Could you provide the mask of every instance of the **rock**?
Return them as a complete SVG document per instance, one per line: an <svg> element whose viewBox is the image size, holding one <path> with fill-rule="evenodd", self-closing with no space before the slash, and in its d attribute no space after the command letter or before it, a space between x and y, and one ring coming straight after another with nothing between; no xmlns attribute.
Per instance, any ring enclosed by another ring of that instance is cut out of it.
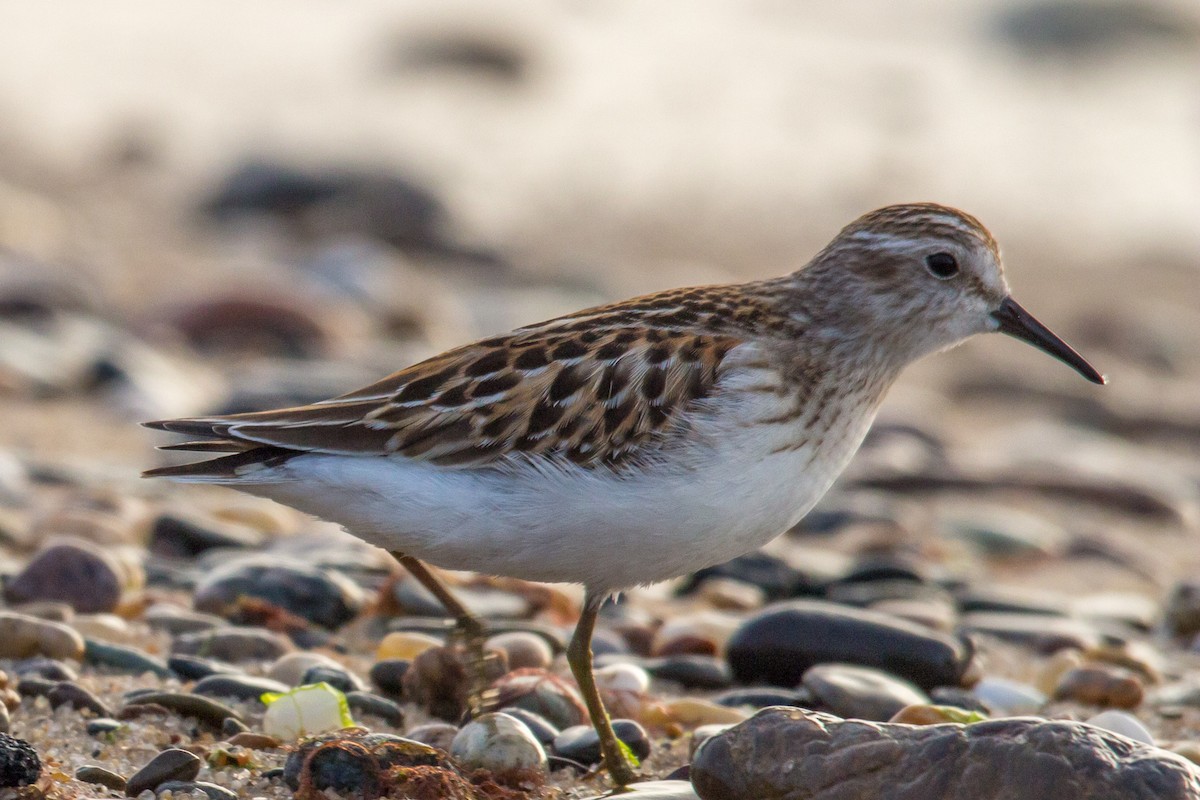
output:
<svg viewBox="0 0 1200 800"><path fill-rule="evenodd" d="M676 616L669 619L655 632L651 648L651 655L660 656L686 654L713 655L722 650L741 623L741 618L725 612L704 611Z"/></svg>
<svg viewBox="0 0 1200 800"><path fill-rule="evenodd" d="M181 679L198 681L213 675L238 675L242 674L238 668L225 663L195 656L173 655L167 661L168 668Z"/></svg>
<svg viewBox="0 0 1200 800"><path fill-rule="evenodd" d="M561 732L543 717L539 715L521 708L510 707L506 709L504 713L517 719L526 725L534 736L548 751L555 738Z"/></svg>
<svg viewBox="0 0 1200 800"><path fill-rule="evenodd" d="M991 712L1003 715L1020 715L1037 713L1047 702L1046 696L1030 685L1002 678L985 677L973 687L973 692L976 697Z"/></svg>
<svg viewBox="0 0 1200 800"><path fill-rule="evenodd" d="M1122 711L1108 710L1089 718L1085 723L1148 745L1155 745L1154 737L1140 720L1132 715Z"/></svg>
<svg viewBox="0 0 1200 800"><path fill-rule="evenodd" d="M843 664L821 664L808 669L803 678L803 684L822 705L823 709L843 718L886 721L906 706L928 703L930 699L914 685L879 670Z"/></svg>
<svg viewBox="0 0 1200 800"><path fill-rule="evenodd" d="M661 780L635 783L625 787L626 794L618 795L623 798L627 796L632 800L699 800L690 782L686 780ZM604 800L615 796L610 794L599 796L593 796L586 800Z"/></svg>
<svg viewBox="0 0 1200 800"><path fill-rule="evenodd" d="M75 779L82 782L103 786L115 792L124 794L127 784L126 779L118 774L102 767L91 765L86 765L76 769Z"/></svg>
<svg viewBox="0 0 1200 800"><path fill-rule="evenodd" d="M203 655L207 657L229 662L273 660L293 649L290 641L282 635L260 628L234 626L210 631L203 631L177 636L172 643L172 654Z"/></svg>
<svg viewBox="0 0 1200 800"><path fill-rule="evenodd" d="M26 658L34 656L43 656L47 658L81 660L84 653L84 639L67 625L43 620L13 612L0 611L0 658Z"/></svg>
<svg viewBox="0 0 1200 800"><path fill-rule="evenodd" d="M299 651L285 654L275 661L267 671L267 677L292 687L299 686L308 681L304 680L305 673L313 666L322 665L337 668L342 668L340 664L331 658L320 653L303 651Z"/></svg>
<svg viewBox="0 0 1200 800"><path fill-rule="evenodd" d="M39 677L46 680L55 681L74 681L78 679L78 675L74 669L62 662L47 658L30 658L16 663L12 669L17 675L23 677Z"/></svg>
<svg viewBox="0 0 1200 800"><path fill-rule="evenodd" d="M757 709L775 705L813 708L816 701L811 692L804 688L796 689L768 688L739 688L722 692L710 699L716 704L732 708L748 708Z"/></svg>
<svg viewBox="0 0 1200 800"><path fill-rule="evenodd" d="M1141 682L1127 671L1115 667L1097 666L1083 666L1068 670L1059 680L1053 694L1054 700L1070 700L1089 705L1127 709L1135 708L1141 704L1144 694Z"/></svg>
<svg viewBox="0 0 1200 800"><path fill-rule="evenodd" d="M252 750L262 750L277 749L282 746L282 741L275 737L243 730L228 737L225 742L232 747L241 747Z"/></svg>
<svg viewBox="0 0 1200 800"><path fill-rule="evenodd" d="M892 723L915 725L928 725L941 724L949 722L967 724L984 720L988 717L977 711L969 711L958 707L922 704L908 706L902 709L888 721Z"/></svg>
<svg viewBox="0 0 1200 800"><path fill-rule="evenodd" d="M394 727L399 728L403 726L405 717L404 713L400 705L386 698L364 691L350 691L345 693L345 698L351 712L361 715L370 715L381 719Z"/></svg>
<svg viewBox="0 0 1200 800"><path fill-rule="evenodd" d="M67 681L63 681L56 684L46 696L53 708L65 705L77 709L85 709L90 711L98 717L109 717L112 713L104 703L90 691L75 683Z"/></svg>
<svg viewBox="0 0 1200 800"><path fill-rule="evenodd" d="M467 585L453 587L455 598L479 619L524 619L530 616L533 609L528 599L512 592L490 586ZM445 615L445 608L423 585L409 576L393 584L393 598L404 612L411 615L431 617L441 617Z"/></svg>
<svg viewBox="0 0 1200 800"><path fill-rule="evenodd" d="M320 683L325 683L345 693L365 690L366 686L361 679L340 665L316 664L306 670L301 679L301 685Z"/></svg>
<svg viewBox="0 0 1200 800"><path fill-rule="evenodd" d="M384 636L379 643L376 653L376 659L380 661L389 660L405 660L410 662L427 650L444 645L442 640L428 635L413 632L395 631Z"/></svg>
<svg viewBox="0 0 1200 800"><path fill-rule="evenodd" d="M681 583L678 594L688 594L696 591L705 580L711 578L722 578L734 580L759 589L768 601L778 601L802 595L816 594L821 585L780 558L761 552L753 552L712 567L702 569L694 573Z"/></svg>
<svg viewBox="0 0 1200 800"><path fill-rule="evenodd" d="M720 610L743 612L760 608L768 601L765 592L759 587L734 579L714 576L703 579L695 590L696 596L703 600L709 607Z"/></svg>
<svg viewBox="0 0 1200 800"><path fill-rule="evenodd" d="M124 723L114 719L106 718L96 718L88 721L85 726L85 730L88 735L96 737L104 737L111 736L125 727Z"/></svg>
<svg viewBox="0 0 1200 800"><path fill-rule="evenodd" d="M217 568L197 586L194 599L196 609L229 617L243 597L256 598L328 629L335 629L354 618L365 603L362 589L341 574L270 554L239 557Z"/></svg>
<svg viewBox="0 0 1200 800"><path fill-rule="evenodd" d="M157 706L185 717L192 717L215 728L220 728L224 720L231 717L241 721L241 716L237 711L214 700L198 695L180 692L158 691L149 691L126 700L126 708L142 706Z"/></svg>
<svg viewBox="0 0 1200 800"><path fill-rule="evenodd" d="M603 758L600 747L599 737L592 725L577 725L564 730L554 739L552 747L556 755L587 765L598 764ZM618 739L626 744L639 760L645 759L651 753L651 744L649 736L644 728L633 720L621 719L613 719L612 724Z"/></svg>
<svg viewBox="0 0 1200 800"><path fill-rule="evenodd" d="M414 741L428 745L442 751L449 752L450 746L458 731L456 726L441 722L433 722L417 726L411 729L406 733L406 737Z"/></svg>
<svg viewBox="0 0 1200 800"><path fill-rule="evenodd" d="M156 555L189 559L211 549L240 549L259 547L266 538L259 532L247 527L165 512L151 522L147 549Z"/></svg>
<svg viewBox="0 0 1200 800"><path fill-rule="evenodd" d="M554 656L552 649L544 638L533 633L524 631L513 631L498 634L489 638L485 645L487 649L499 650L505 654L509 669L531 668L542 669L549 668L553 662Z"/></svg>
<svg viewBox="0 0 1200 800"><path fill-rule="evenodd" d="M555 674L543 670L523 669L508 673L492 684L497 693L494 706L498 710L513 707L523 708L541 716L561 730L587 721L586 710L574 687Z"/></svg>
<svg viewBox="0 0 1200 800"><path fill-rule="evenodd" d="M1055 0L1051 2L1026 3L995 8L990 26L994 36L1041 67L1050 58L1092 64L1102 61L1109 62L1121 54L1193 52L1200 35L1200 26L1194 16L1171 4L1151 3L1129 5L1117 2L1090 3L1077 0ZM1148 334L1139 326L1132 330L1110 331L1096 339L1121 339L1114 347L1127 352L1131 347L1126 337L1139 344L1144 343ZM1112 314L1103 314L1103 324L1106 330L1114 325ZM1140 362L1153 361L1151 354L1140 350ZM1102 324L1092 320L1092 328Z"/></svg>
<svg viewBox="0 0 1200 800"><path fill-rule="evenodd" d="M248 700L259 701L264 694L280 694L288 692L291 687L286 684L266 678L244 675L217 674L202 678L192 688L192 693L203 696L233 698L244 701Z"/></svg>
<svg viewBox="0 0 1200 800"><path fill-rule="evenodd" d="M118 644L102 642L89 638L85 640L84 663L107 667L134 674L142 674L149 673L161 678L173 677L174 673L165 662L134 647Z"/></svg>
<svg viewBox="0 0 1200 800"><path fill-rule="evenodd" d="M372 665L369 674L370 681L383 694L398 698L403 696L403 679L412 663L409 659L383 659Z"/></svg>
<svg viewBox="0 0 1200 800"><path fill-rule="evenodd" d="M78 612L106 612L114 610L119 605L123 586L122 570L115 560L91 543L80 540L61 540L58 544L54 544L40 551L18 575L4 584L4 597L11 604L47 600L67 603Z"/></svg>
<svg viewBox="0 0 1200 800"><path fill-rule="evenodd" d="M657 703L643 714L645 724L672 724L687 728L693 728L708 724L736 724L746 719L748 714L740 709L721 705L701 699L688 697L681 697Z"/></svg>
<svg viewBox="0 0 1200 800"><path fill-rule="evenodd" d="M1164 611L1164 623L1169 633L1180 638L1189 638L1200 632L1200 579L1186 579L1175 584L1167 598Z"/></svg>
<svg viewBox="0 0 1200 800"><path fill-rule="evenodd" d="M882 669L927 690L935 686L959 683L973 654L963 642L904 621L867 611L846 608L818 601L794 601L768 607L747 619L734 634L727 645L727 659L737 680L744 684L763 682L789 687L798 684L806 671L818 663L841 662Z"/></svg>
<svg viewBox="0 0 1200 800"><path fill-rule="evenodd" d="M173 780L162 783L156 788L156 795L169 792L173 795L192 793L198 791L202 792L211 800L238 800L238 794L226 788L210 782L200 781L186 781Z"/></svg>
<svg viewBox="0 0 1200 800"><path fill-rule="evenodd" d="M145 611L142 618L151 629L164 631L173 636L180 634L210 630L227 625L226 620L214 614L203 613L166 603L156 603Z"/></svg>
<svg viewBox="0 0 1200 800"><path fill-rule="evenodd" d="M920 727L841 720L830 715L798 709L770 708L724 733L711 737L699 748L691 769L691 781L702 800L778 800L803 797L809 800L868 797L892 800L921 797L969 797L973 800L1003 800L1036 796L1067 800L1187 800L1200 796L1200 769L1176 755L1082 723L1022 718L991 720L968 725L946 724Z"/></svg>
<svg viewBox="0 0 1200 800"><path fill-rule="evenodd" d="M961 613L994 612L1063 617L1068 616L1070 612L1069 598L1047 592L1041 592L1024 587L987 585L985 586L972 586L956 594L958 608Z"/></svg>
<svg viewBox="0 0 1200 800"><path fill-rule="evenodd" d="M305 778L314 791L322 792L330 789L346 795L377 797L379 793L378 777L382 770L393 767L426 767L451 768L446 752L414 740L384 733L374 734L358 731L340 731L307 740L289 754L281 776L285 784L296 792Z"/></svg>
<svg viewBox="0 0 1200 800"><path fill-rule="evenodd" d="M530 769L547 769L546 752L531 731L520 721L504 713L485 713L462 727L451 743L450 753L468 770L485 769L496 772Z"/></svg>
<svg viewBox="0 0 1200 800"><path fill-rule="evenodd" d="M159 785L169 781L191 781L199 774L203 762L199 757L189 751L177 748L169 748L159 753L128 779L125 790L127 796L136 797L143 791L156 789Z"/></svg>
<svg viewBox="0 0 1200 800"><path fill-rule="evenodd" d="M650 685L651 679L649 674L639 666L629 663L616 663L593 669L597 687L610 715L616 717L637 717L646 701Z"/></svg>
<svg viewBox="0 0 1200 800"><path fill-rule="evenodd" d="M292 689L278 695L264 697L267 707L262 723L263 732L287 741L352 726L353 722L345 696L337 690L325 684L316 684Z"/></svg>
<svg viewBox="0 0 1200 800"><path fill-rule="evenodd" d="M966 632L987 635L1030 648L1041 654L1050 654L1066 648L1086 649L1099 645L1101 637L1095 628L1082 620L1041 615L1001 612L978 612L963 615L960 620L960 629Z"/></svg>
<svg viewBox="0 0 1200 800"><path fill-rule="evenodd" d="M5 733L0 733L0 788L25 786L34 783L40 775L42 766L39 756L32 746L25 740L13 737Z"/></svg>
<svg viewBox="0 0 1200 800"><path fill-rule="evenodd" d="M733 684L733 673L725 661L711 656L693 655L687 654L648 659L640 663L656 679L678 683L685 689L718 690L727 688Z"/></svg>
<svg viewBox="0 0 1200 800"><path fill-rule="evenodd" d="M1010 508L989 507L976 509L972 514L947 521L946 526L950 535L976 548L984 556L1005 559L1051 557L1062 553L1066 543L1067 534L1062 528L1039 516Z"/></svg>

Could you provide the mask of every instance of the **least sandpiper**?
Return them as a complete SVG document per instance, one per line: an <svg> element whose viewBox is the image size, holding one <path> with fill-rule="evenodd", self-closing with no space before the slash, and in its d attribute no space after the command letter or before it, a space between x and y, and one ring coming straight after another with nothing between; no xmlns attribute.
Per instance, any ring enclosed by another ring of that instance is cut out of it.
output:
<svg viewBox="0 0 1200 800"><path fill-rule="evenodd" d="M408 367L366 388L308 406L244 414L152 422L150 427L206 438L171 448L228 453L199 463L150 470L145 475L230 486L331 520L392 553L443 602L476 641L482 628L422 564L542 581L583 583L587 599L566 655L599 735L610 777L623 786L635 777L613 732L592 675L591 638L602 601L620 589L675 577L756 549L799 521L829 487L859 446L888 387L908 363L979 333L1000 331L1031 343L1098 384L1105 378L1010 297L995 239L973 216L938 204L886 206L853 222L808 264L789 275L756 282L672 290L581 311L464 346Z"/></svg>

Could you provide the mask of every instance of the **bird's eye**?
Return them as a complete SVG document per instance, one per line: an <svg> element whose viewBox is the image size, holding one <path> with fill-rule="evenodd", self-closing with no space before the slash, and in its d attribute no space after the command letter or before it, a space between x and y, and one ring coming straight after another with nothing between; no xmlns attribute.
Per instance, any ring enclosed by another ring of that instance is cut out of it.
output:
<svg viewBox="0 0 1200 800"><path fill-rule="evenodd" d="M952 254L944 252L937 252L926 257L925 262L928 269L931 274L938 279L945 280L953 277L959 273L959 266L957 260Z"/></svg>

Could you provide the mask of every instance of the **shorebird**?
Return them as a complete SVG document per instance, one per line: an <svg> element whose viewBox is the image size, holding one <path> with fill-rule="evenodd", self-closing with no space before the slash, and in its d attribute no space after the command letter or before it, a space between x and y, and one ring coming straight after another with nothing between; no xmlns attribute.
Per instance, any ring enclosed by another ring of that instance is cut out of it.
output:
<svg viewBox="0 0 1200 800"><path fill-rule="evenodd" d="M908 204L882 208L852 222L806 265L786 276L748 283L670 290L578 312L459 347L401 370L370 386L312 405L261 412L153 422L148 426L204 439L167 448L226 453L208 461L149 470L145 475L229 486L331 520L391 553L439 598L481 652L482 627L423 564L541 581L582 583L587 596L566 656L600 739L606 768L618 786L635 780L593 681L590 642L602 601L621 589L679 576L756 549L799 521L841 472L865 436L885 392L907 364L980 333L1001 332L1033 344L1099 385L1105 378L1011 298L996 240L974 216L937 204Z"/></svg>

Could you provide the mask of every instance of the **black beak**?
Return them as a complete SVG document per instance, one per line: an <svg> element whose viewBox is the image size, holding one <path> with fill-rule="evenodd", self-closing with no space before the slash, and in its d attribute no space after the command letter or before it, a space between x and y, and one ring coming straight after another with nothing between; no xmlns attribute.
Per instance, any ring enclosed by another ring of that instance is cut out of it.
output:
<svg viewBox="0 0 1200 800"><path fill-rule="evenodd" d="M991 315L999 324L998 331L1024 341L1051 355L1070 366L1085 378L1096 384L1105 384L1107 379L1094 368L1076 351L1033 317L1009 296Z"/></svg>

